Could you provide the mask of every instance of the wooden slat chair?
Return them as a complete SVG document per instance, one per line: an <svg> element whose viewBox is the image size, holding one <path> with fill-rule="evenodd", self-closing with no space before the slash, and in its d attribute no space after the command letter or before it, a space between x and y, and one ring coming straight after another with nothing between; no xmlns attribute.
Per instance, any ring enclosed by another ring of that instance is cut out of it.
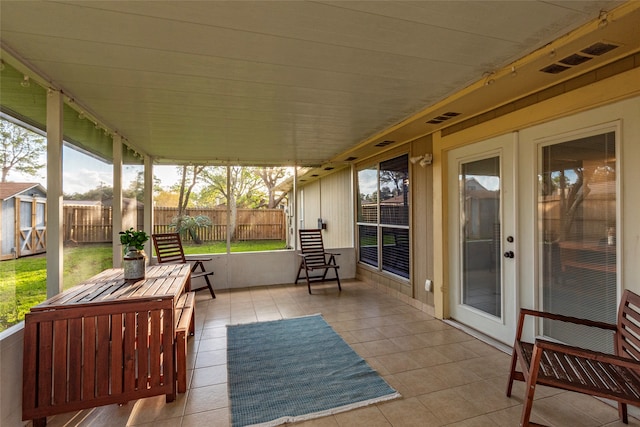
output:
<svg viewBox="0 0 640 427"><path fill-rule="evenodd" d="M620 419L626 424L628 423L627 405L640 406L640 296L625 289L618 311L617 324L611 324L526 309L521 309L517 329L506 395L510 397L514 380L526 381L525 396L520 426L539 425L529 421L533 403L536 384L558 388L609 399L617 402ZM534 344L522 341L522 332L525 316L549 319L577 324L611 331L614 338L615 355L608 354L540 339L536 339ZM517 371L518 361L522 371Z"/></svg>
<svg viewBox="0 0 640 427"><path fill-rule="evenodd" d="M163 233L161 234L153 234L152 238L158 262L159 263L193 263L191 270L191 278L203 277L211 294L212 298L216 298L209 276L213 275L214 271L207 271L204 266L204 262L212 260L210 257L187 257L185 256L179 233ZM205 286L194 290L205 289Z"/></svg>
<svg viewBox="0 0 640 427"><path fill-rule="evenodd" d="M309 294L311 294L311 282L319 282L327 280L336 280L337 282L339 291L341 291L341 286L338 271L339 267L336 262L335 257L339 253L329 253L324 250L322 234L320 229L300 229L299 234L301 251L300 255L302 259L300 265L295 283L297 284L303 271L306 279ZM334 270L335 274L335 279L327 278L327 274L330 269ZM311 276L314 270L322 271L322 275Z"/></svg>

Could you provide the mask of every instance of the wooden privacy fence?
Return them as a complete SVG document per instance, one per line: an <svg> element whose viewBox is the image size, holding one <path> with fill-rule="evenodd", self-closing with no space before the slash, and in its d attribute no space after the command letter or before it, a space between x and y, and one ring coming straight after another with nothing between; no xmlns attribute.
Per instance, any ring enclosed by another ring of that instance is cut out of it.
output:
<svg viewBox="0 0 640 427"><path fill-rule="evenodd" d="M112 208L107 206L64 206L64 240L80 243L112 242ZM284 209L237 209L237 215L235 235L235 240L285 240L287 236ZM203 228L199 228L197 232L202 241L225 241L227 232L228 216L225 208L200 208L187 210L186 214L192 217L203 215L209 218L213 225ZM162 233L174 231L170 226L173 219L177 214L177 208L157 207L154 211L154 233ZM123 214L123 228L133 227L137 229L142 229L142 208L138 208L138 213ZM191 236L184 236L184 240L190 240Z"/></svg>
<svg viewBox="0 0 640 427"><path fill-rule="evenodd" d="M112 208L103 206L64 206L63 211L63 234L65 242L89 243L112 242Z"/></svg>

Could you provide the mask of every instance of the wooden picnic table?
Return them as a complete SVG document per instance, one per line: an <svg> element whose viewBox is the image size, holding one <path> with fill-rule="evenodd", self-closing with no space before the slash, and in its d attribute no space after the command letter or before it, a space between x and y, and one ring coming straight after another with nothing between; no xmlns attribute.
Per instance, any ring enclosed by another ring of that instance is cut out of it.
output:
<svg viewBox="0 0 640 427"><path fill-rule="evenodd" d="M23 368L23 420L34 419L34 426L45 426L46 416L115 403L123 404L131 400L157 395L165 394L167 402L174 401L176 394L175 336L174 310L180 294L190 290L190 266L186 264L149 266L145 279L133 282L124 280L123 269L108 269L74 287L35 306L25 316Z"/></svg>

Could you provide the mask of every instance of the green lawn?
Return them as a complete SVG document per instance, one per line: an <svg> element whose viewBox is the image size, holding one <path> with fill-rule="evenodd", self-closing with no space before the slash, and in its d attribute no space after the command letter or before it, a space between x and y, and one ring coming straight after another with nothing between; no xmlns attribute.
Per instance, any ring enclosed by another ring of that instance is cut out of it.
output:
<svg viewBox="0 0 640 427"><path fill-rule="evenodd" d="M31 307L46 299L46 259L44 254L14 260L0 261L0 331L20 322ZM112 249L111 244L95 244L73 247L64 247L64 266L63 281L65 289L72 287L76 284L112 266ZM286 245L285 241L263 240L259 241L232 242L231 252L237 252L263 251L284 249ZM185 241L184 248L186 254L226 253L226 242L206 242L199 246Z"/></svg>
<svg viewBox="0 0 640 427"><path fill-rule="evenodd" d="M231 243L231 252L246 252L265 251L286 249L286 242L282 240L253 240L251 241L240 241ZM200 245L184 242L184 250L186 254L205 254L226 253L226 242L205 242Z"/></svg>
<svg viewBox="0 0 640 427"><path fill-rule="evenodd" d="M33 306L46 299L46 258L44 254L0 262L0 314L0 331L22 320L25 314ZM75 247L64 247L64 264L63 281L66 289L103 270L112 266L111 245L87 245Z"/></svg>

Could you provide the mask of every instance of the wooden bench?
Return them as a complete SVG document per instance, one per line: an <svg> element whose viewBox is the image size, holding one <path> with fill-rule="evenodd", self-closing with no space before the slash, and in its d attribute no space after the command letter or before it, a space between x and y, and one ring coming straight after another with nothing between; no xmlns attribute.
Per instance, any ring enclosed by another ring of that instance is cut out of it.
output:
<svg viewBox="0 0 640 427"><path fill-rule="evenodd" d="M175 401L177 385L175 330L176 303L190 286L190 265L155 265L146 269L146 278L133 283L125 280L123 269L108 269L61 293L33 307L25 316L23 358L22 417L24 421L33 420L34 427L46 426L47 416L112 404L122 404L129 401L164 394L167 402ZM190 303L186 296L184 304Z"/></svg>
<svg viewBox="0 0 640 427"><path fill-rule="evenodd" d="M640 407L640 297L627 289L623 295L618 312L617 325L525 309L521 309L516 334L506 395L511 396L513 380L526 381L526 391L521 418L520 426L539 425L529 421L537 383L544 385L609 399L618 402L619 417L626 424L628 423L627 404ZM532 343L522 341L522 330L526 316L556 320L603 329L611 331L614 339L615 355L608 354L539 339ZM522 371L516 371L518 362Z"/></svg>
<svg viewBox="0 0 640 427"><path fill-rule="evenodd" d="M132 400L164 394L167 402L175 400L175 379L174 352L164 350L173 348L173 335L165 332L173 329L173 300L163 300L132 302L115 305L86 306L75 308L33 312L25 314L23 369L23 420L33 420L34 427L45 426L47 416L116 403L122 404Z"/></svg>
<svg viewBox="0 0 640 427"><path fill-rule="evenodd" d="M177 392L182 393L186 392L186 372L187 340L188 336L193 336L195 332L195 291L183 293L178 300L175 307L175 334L176 356L176 364Z"/></svg>

